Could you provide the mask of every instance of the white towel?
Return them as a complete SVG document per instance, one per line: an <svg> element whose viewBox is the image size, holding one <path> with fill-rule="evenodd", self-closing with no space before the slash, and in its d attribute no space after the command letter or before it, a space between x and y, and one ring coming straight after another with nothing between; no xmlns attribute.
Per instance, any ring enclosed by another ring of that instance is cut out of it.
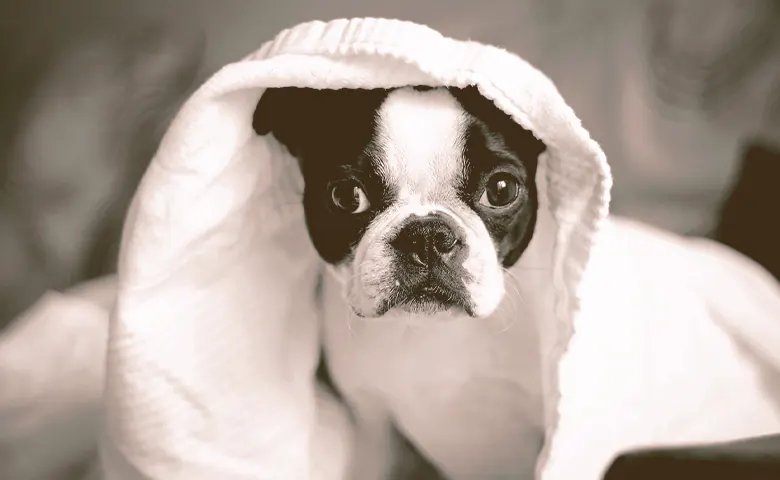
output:
<svg viewBox="0 0 780 480"><path fill-rule="evenodd" d="M106 399L106 459L120 458L151 478L177 479L220 478L305 478L308 474L308 427L312 425L313 393L311 378L317 352L317 315L313 294L320 265L307 237L300 202L300 180L295 164L273 139L258 137L251 128L252 113L265 87L369 88L411 85L478 85L481 91L547 143L545 190L556 223L554 270L557 284L556 310L560 320L545 322L544 342L549 350L546 383L554 398L557 359L566 343L577 301L573 294L586 263L592 235L607 212L610 178L604 155L545 76L525 62L502 49L449 39L426 27L394 20L357 19L307 23L285 31L243 61L224 67L186 103L171 126L140 187L129 214L120 262L118 299L110 337ZM555 423L555 408L549 410L551 429Z"/></svg>
<svg viewBox="0 0 780 480"><path fill-rule="evenodd" d="M614 455L633 446L717 440L780 430L777 372L780 368L780 287L766 272L742 256L707 242L681 239L627 222L606 219L611 179L603 153L544 75L516 56L494 47L448 39L425 27L395 20L358 19L307 23L285 31L243 61L224 67L185 104L168 132L139 189L128 217L121 256L117 297L109 334L102 454L106 479L283 479L338 478L337 471L324 472L323 459L338 471L349 434L343 415L316 393L312 380L318 349L318 309L313 296L321 265L309 242L300 205L300 177L294 162L273 139L257 137L251 127L252 112L266 87L368 88L413 85L477 85L481 92L547 144L537 179L540 190L540 220L534 240L519 264L537 267L514 269L525 298L539 298L536 318L542 352L546 442L536 467L540 480L598 480ZM335 421L322 420L326 410Z"/></svg>

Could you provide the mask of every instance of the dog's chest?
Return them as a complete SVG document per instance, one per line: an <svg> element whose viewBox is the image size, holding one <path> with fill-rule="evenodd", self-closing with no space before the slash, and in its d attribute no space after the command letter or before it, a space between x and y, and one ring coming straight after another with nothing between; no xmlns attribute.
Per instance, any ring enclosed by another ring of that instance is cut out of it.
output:
<svg viewBox="0 0 780 480"><path fill-rule="evenodd" d="M349 402L359 410L381 411L391 416L405 432L442 464L449 464L453 468L486 468L479 464L496 466L500 472L516 473L524 461L519 444L528 444L528 456L535 455L541 418L537 334L531 321L509 297L493 318L483 320L443 318L425 325L411 325L402 319L365 320L354 317L343 299L337 282L330 278L325 280L324 291L326 309L324 331L328 364L335 383Z"/></svg>

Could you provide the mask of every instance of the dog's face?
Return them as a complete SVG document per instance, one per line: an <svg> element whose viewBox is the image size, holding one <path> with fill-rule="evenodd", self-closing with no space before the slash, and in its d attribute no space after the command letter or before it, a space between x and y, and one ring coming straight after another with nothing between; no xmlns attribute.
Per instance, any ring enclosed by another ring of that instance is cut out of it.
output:
<svg viewBox="0 0 780 480"><path fill-rule="evenodd" d="M504 296L504 268L514 265L531 240L536 220L537 194L534 180L538 157L546 146L473 88L407 88L388 90L320 90L297 88L269 89L260 100L252 123L260 135L271 133L299 159L305 183L303 202L310 237L321 258L334 267L345 283L347 298L354 312L362 317L378 317L395 310L427 315L451 309L477 318L491 315Z"/></svg>

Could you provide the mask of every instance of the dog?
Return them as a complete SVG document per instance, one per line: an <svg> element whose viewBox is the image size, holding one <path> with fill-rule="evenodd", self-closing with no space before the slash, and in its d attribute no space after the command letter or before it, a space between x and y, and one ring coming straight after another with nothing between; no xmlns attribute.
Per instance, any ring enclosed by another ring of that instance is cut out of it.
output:
<svg viewBox="0 0 780 480"><path fill-rule="evenodd" d="M411 473L397 474L405 441L427 461L429 476L449 478L531 478L542 441L538 348L530 321L514 321L524 313L505 293L513 278L509 272L530 245L537 219L538 197L535 181L538 159L547 146L474 88L417 87L386 89L338 89L276 88L264 92L253 115L253 128L258 135L271 135L298 160L304 182L303 207L311 243L328 267L323 283L323 298L339 298L324 316L324 353L335 387L355 416L357 437L351 474L354 479L414 478Z"/></svg>

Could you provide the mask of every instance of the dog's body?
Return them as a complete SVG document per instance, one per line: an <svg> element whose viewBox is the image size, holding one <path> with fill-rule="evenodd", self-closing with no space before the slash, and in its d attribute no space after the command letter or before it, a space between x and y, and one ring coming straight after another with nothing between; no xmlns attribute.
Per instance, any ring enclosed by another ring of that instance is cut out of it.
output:
<svg viewBox="0 0 780 480"><path fill-rule="evenodd" d="M387 479L395 464L393 432L399 430L448 478L531 478L542 441L538 338L508 268L514 266L532 239L537 213L535 178L537 158L545 146L473 89L409 88L386 90L337 90L281 89L266 91L257 108L253 125L259 134L271 133L299 159L305 182L303 201L310 237L321 257L330 265L322 286L325 300L324 340L329 369L337 387L355 413L358 433L353 479Z"/></svg>
<svg viewBox="0 0 780 480"><path fill-rule="evenodd" d="M359 423L354 479L379 479L394 466L396 444L391 427L395 427L449 479L496 478L531 479L542 440L536 333L531 323L523 321L522 306L508 299L496 314L486 319L452 318L446 312L424 319L366 322L352 316L346 303L337 301L342 297L340 282L331 277L324 282L325 305L335 305L326 312L324 334L328 365L335 383L354 411Z"/></svg>

